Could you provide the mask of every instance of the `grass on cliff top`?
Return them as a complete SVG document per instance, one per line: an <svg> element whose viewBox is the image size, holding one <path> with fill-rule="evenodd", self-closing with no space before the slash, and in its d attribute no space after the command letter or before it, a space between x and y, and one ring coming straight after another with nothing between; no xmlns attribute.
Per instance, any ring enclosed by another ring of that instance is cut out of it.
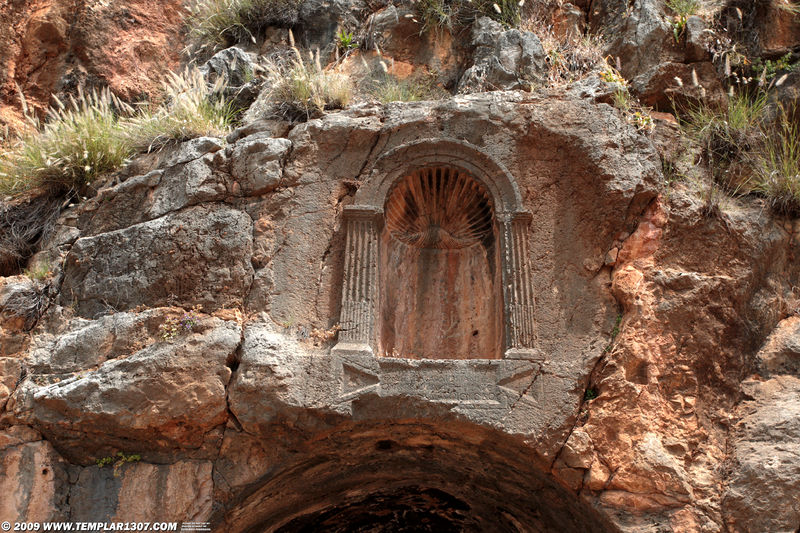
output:
<svg viewBox="0 0 800 533"><path fill-rule="evenodd" d="M797 113L780 108L775 112L770 111L766 93L760 92L754 95L739 94L730 98L726 106L716 107L705 105L694 106L685 111L681 117L683 131L698 145L715 181L730 194L759 194L766 198L776 212L792 216L800 216L800 127L796 123Z"/></svg>
<svg viewBox="0 0 800 533"><path fill-rule="evenodd" d="M118 169L138 150L148 150L172 140L181 140L204 135L223 136L229 128L233 114L229 106L220 98L215 97L221 87L208 87L198 71L194 68L181 75L172 75L164 84L165 99L161 105L146 105L137 110L118 100L108 89L89 93L80 92L66 104L60 102L48 112L46 121L42 127L32 118L29 131L0 152L0 195L15 195L38 188L58 195L68 191L79 191L99 176Z"/></svg>
<svg viewBox="0 0 800 533"><path fill-rule="evenodd" d="M121 166L130 154L130 147L121 132L118 116L120 112L127 112L131 109L121 102L108 90L87 93L79 92L77 98L72 98L65 104L57 100L57 105L49 110L45 124L39 129L36 120L32 120L27 133L0 155L0 194L14 194L34 188L55 189L79 189L99 175L113 170Z"/></svg>
<svg viewBox="0 0 800 533"><path fill-rule="evenodd" d="M421 20L423 32L446 30L450 31L468 26L480 17L487 16L507 27L517 27L521 19L521 11L524 1L512 0L417 0L414 5Z"/></svg>
<svg viewBox="0 0 800 533"><path fill-rule="evenodd" d="M290 27L297 22L298 12L303 0L195 0L190 6L187 21L190 39L198 49L210 51L221 49L246 40L255 42L256 36L268 26Z"/></svg>
<svg viewBox="0 0 800 533"><path fill-rule="evenodd" d="M292 120L313 118L321 115L324 110L344 108L351 101L353 88L350 77L334 68L322 68L318 52L305 61L297 48L291 48L294 56L285 67L274 63L267 67L268 76L273 84L268 97L277 113Z"/></svg>
<svg viewBox="0 0 800 533"><path fill-rule="evenodd" d="M225 77L219 77L213 86L209 86L199 70L193 68L185 71L181 74L170 73L163 86L164 102L159 105L145 105L129 118L124 119L121 123L122 132L129 145L136 151L148 151L173 141L182 141L201 136L222 137L228 132L237 111L221 96L225 86Z"/></svg>

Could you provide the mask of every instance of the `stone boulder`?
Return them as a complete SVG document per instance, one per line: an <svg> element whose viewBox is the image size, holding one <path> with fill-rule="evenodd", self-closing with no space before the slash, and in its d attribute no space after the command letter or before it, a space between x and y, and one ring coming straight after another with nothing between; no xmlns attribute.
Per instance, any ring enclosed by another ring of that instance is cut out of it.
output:
<svg viewBox="0 0 800 533"><path fill-rule="evenodd" d="M765 531L786 532L795 531L800 523L800 406L797 400L800 396L800 379L793 376L782 376L766 381L750 380L742 384L750 399L741 407L742 416L735 429L733 444L732 469L722 504L727 526L731 531Z"/></svg>
<svg viewBox="0 0 800 533"><path fill-rule="evenodd" d="M220 171L226 164L221 139L201 137L183 143L162 155L159 168L140 175L135 175L116 185L101 189L98 194L80 207L78 225L83 231L83 236L95 235L121 229L157 218L174 211L203 202L220 201L226 197L229 184L225 174Z"/></svg>
<svg viewBox="0 0 800 533"><path fill-rule="evenodd" d="M283 177L283 168L287 156L293 143L288 139L282 138L273 138L267 133L260 133L243 138L232 148L231 159L231 175L235 181L234 185L244 196L253 196L267 193L279 186Z"/></svg>
<svg viewBox="0 0 800 533"><path fill-rule="evenodd" d="M545 53L540 41L534 33L514 29L506 30L497 22L487 17L482 17L476 21L472 31L471 44L474 48L472 64L464 73L459 81L457 89L459 93L478 92L489 90L530 89L532 84L542 81L545 76Z"/></svg>
<svg viewBox="0 0 800 533"><path fill-rule="evenodd" d="M675 42L664 4L661 0L642 0L631 3L621 2L614 0L599 0L591 3L589 14L589 27L592 32L601 32L609 37L609 44L603 53L620 59L621 74L627 79L632 79L666 61L681 62L684 55Z"/></svg>
<svg viewBox="0 0 800 533"><path fill-rule="evenodd" d="M220 97L224 97L234 108L246 110L258 96L261 82L254 77L255 66L250 56L243 50L235 46L219 51L198 68L210 86L214 87L220 78L225 80Z"/></svg>
<svg viewBox="0 0 800 533"><path fill-rule="evenodd" d="M188 307L200 303L207 311L240 305L250 284L253 272L250 257L252 249L252 221L245 213L225 206L204 205L189 208L119 230L76 240L66 260L61 298L65 306L74 305L79 314L90 318L115 310L126 310L140 305L157 306L171 302ZM176 264L186 267L176 270Z"/></svg>
<svg viewBox="0 0 800 533"><path fill-rule="evenodd" d="M19 387L12 400L15 417L37 428L49 440L59 442L59 448L75 462L87 464L120 451L129 454L151 452L153 458L163 458L162 454L178 449L198 450L212 437L214 429L227 420L226 386L232 373L228 366L240 341L240 328L236 323L208 318L197 318L190 332L180 332L172 339L164 340L162 331L150 331L146 345L137 349L135 338L120 341L127 349L115 353L113 358L103 361L101 338L111 343L116 332L133 331L141 317L127 313L118 320L105 319L92 326L79 329L74 334L86 340L86 347L95 352L82 358L82 369L66 379L60 374L32 374ZM162 323L170 315L164 313Z"/></svg>
<svg viewBox="0 0 800 533"><path fill-rule="evenodd" d="M767 376L782 374L789 374L800 377L800 317L792 316L782 321L771 334L757 356L761 372Z"/></svg>

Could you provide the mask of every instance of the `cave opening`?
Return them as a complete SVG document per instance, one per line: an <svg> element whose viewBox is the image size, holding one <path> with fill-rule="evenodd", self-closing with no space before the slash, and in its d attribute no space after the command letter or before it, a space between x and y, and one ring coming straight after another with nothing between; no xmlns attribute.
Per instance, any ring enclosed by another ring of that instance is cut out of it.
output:
<svg viewBox="0 0 800 533"><path fill-rule="evenodd" d="M215 531L260 533L265 532L296 533L300 532L377 533L436 532L561 533L574 531L604 533L617 531L605 517L577 494L562 487L547 473L548 465L522 440L464 422L397 419L349 425L311 437L305 433L304 444L272 466L267 474L218 520L213 520Z"/></svg>
<svg viewBox="0 0 800 533"><path fill-rule="evenodd" d="M497 359L502 357L503 304L497 227L491 195L483 184L466 172L450 167L437 166L419 169L398 180L387 196L384 208L385 222L381 236L380 251L379 355L392 357L438 359Z"/></svg>

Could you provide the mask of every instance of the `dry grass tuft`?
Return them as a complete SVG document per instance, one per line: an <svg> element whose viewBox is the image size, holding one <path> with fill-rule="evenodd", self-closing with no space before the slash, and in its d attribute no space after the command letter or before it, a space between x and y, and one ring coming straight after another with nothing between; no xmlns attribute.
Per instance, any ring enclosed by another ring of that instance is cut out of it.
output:
<svg viewBox="0 0 800 533"><path fill-rule="evenodd" d="M300 120L318 117L326 110L344 108L351 100L353 87L349 76L335 68L321 68L318 50L315 55L311 53L308 61L303 59L298 49L292 47L293 57L285 67L275 62L267 66L267 74L273 84L268 97L272 103L277 114L293 120Z"/></svg>
<svg viewBox="0 0 800 533"><path fill-rule="evenodd" d="M198 49L211 52L247 40L256 42L256 35L269 26L290 27L296 23L301 0L196 0L190 5L187 23L190 39Z"/></svg>

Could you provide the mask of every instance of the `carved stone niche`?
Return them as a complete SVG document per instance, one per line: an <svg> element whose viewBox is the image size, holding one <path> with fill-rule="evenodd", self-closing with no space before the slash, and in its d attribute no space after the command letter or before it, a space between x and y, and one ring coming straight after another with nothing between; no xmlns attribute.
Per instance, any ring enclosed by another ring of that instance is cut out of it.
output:
<svg viewBox="0 0 800 533"><path fill-rule="evenodd" d="M356 196L356 203L345 208L346 244L339 341L332 351L344 355L374 355L412 359L540 359L536 348L535 311L528 251L528 232L532 216L522 208L520 193L508 171L474 146L456 140L428 139L397 147L379 158Z"/></svg>

